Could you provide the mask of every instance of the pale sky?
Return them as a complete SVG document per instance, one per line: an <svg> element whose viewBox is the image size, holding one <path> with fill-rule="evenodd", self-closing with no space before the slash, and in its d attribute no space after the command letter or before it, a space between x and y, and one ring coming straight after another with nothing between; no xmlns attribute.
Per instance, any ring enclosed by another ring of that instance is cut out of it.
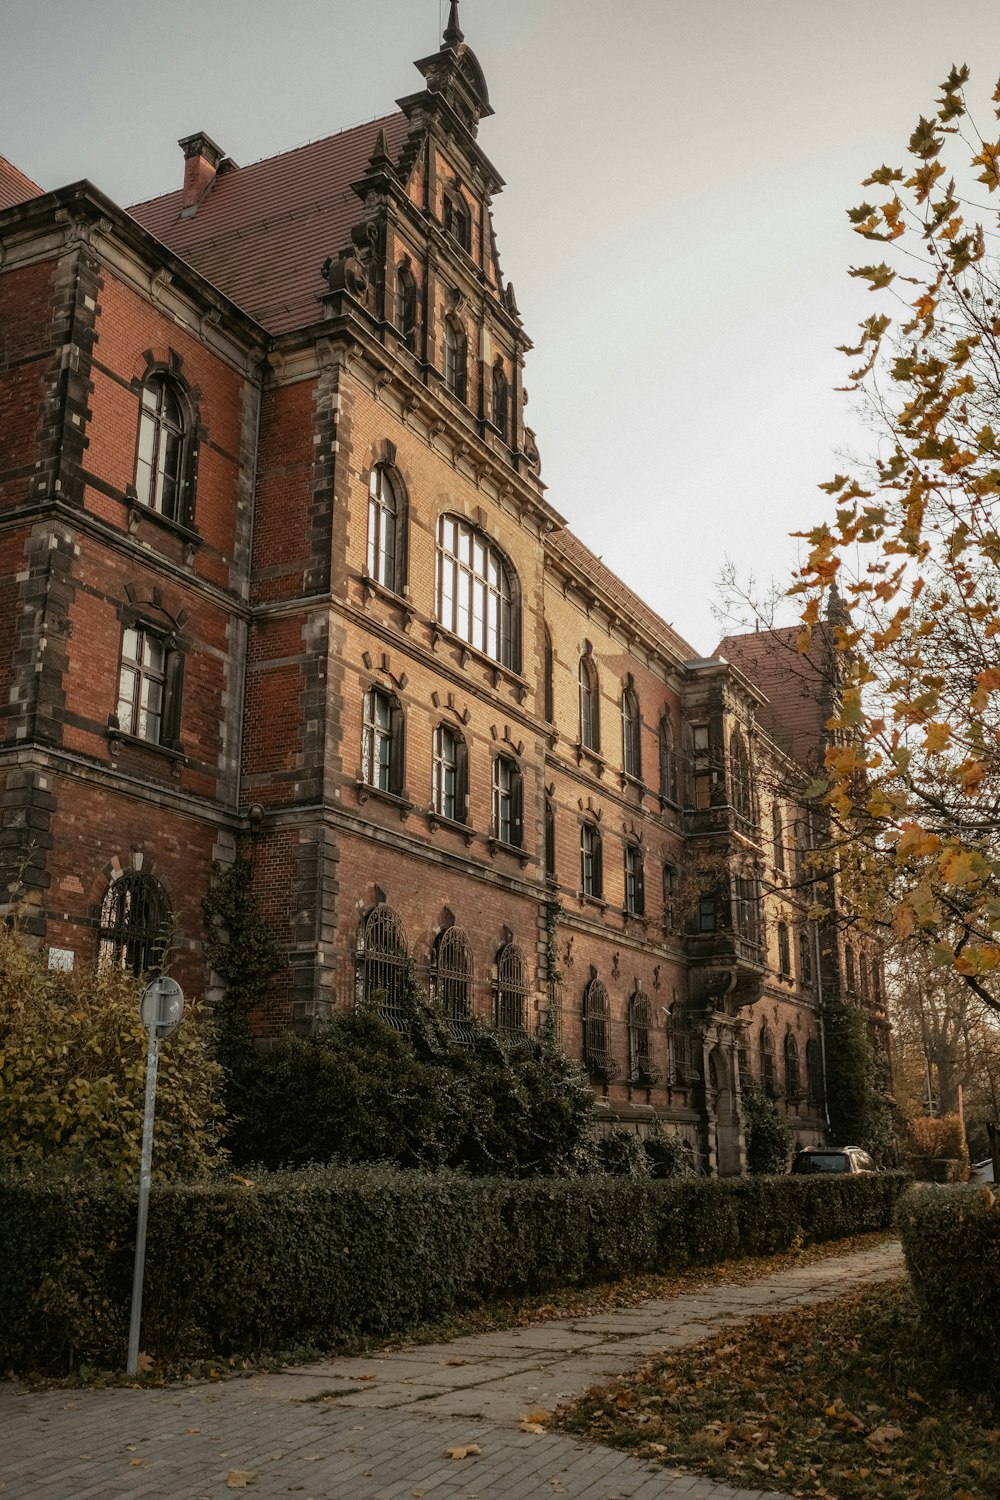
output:
<svg viewBox="0 0 1000 1500"><path fill-rule="evenodd" d="M989 101L1000 67L1000 3L984 0L461 0L461 24L485 72L496 114L481 125L479 142L509 185L494 205L501 261L534 344L524 376L549 499L596 552L703 653L719 639L709 607L726 557L759 578L786 577L797 553L787 533L818 521L827 502L815 487L834 472L841 451L866 451L870 439L835 386L844 383L847 363L837 352L876 302L845 270L873 256L848 227L844 210L862 200L861 179L884 160L897 165L918 113L929 114L951 63L969 62L978 124L989 140L999 133ZM242 164L387 112L422 83L410 63L439 46L443 0L0 0L0 152L48 189L86 177L122 206L180 185L183 164L176 138L203 129Z"/></svg>

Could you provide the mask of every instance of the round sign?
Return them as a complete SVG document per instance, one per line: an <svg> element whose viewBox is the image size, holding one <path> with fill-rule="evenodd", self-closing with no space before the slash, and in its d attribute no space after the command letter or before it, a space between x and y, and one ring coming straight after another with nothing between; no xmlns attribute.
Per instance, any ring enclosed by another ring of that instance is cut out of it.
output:
<svg viewBox="0 0 1000 1500"><path fill-rule="evenodd" d="M140 1013L143 1025L149 1030L155 1030L157 1037L165 1037L175 1029L181 1018L184 1006L184 997L180 985L172 978L161 975L151 981L144 989L141 1001Z"/></svg>

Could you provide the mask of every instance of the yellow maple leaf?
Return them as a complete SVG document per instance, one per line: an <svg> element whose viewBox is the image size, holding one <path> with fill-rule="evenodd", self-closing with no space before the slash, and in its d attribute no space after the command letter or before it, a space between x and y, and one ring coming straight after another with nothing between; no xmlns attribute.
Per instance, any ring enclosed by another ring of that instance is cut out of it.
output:
<svg viewBox="0 0 1000 1500"><path fill-rule="evenodd" d="M975 852L958 849L949 849L941 857L938 863L938 873L942 881L950 885L965 886L975 883L983 873L983 858Z"/></svg>

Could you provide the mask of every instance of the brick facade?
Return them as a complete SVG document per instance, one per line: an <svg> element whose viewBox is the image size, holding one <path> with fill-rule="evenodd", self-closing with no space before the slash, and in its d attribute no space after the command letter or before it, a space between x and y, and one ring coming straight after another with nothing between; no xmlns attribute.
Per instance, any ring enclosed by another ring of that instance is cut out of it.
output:
<svg viewBox="0 0 1000 1500"><path fill-rule="evenodd" d="M157 891L170 917L172 969L190 990L205 990L201 904L215 861L251 857L260 905L289 960L256 1024L263 1041L288 1024L306 1028L375 983L389 987L403 947L432 992L453 996L444 952L466 933L469 1010L502 1026L551 1027L591 1071L605 1118L645 1131L656 1118L683 1134L706 1169L731 1174L744 1165L739 1064L771 1083L803 1144L823 1137L819 988L849 985L837 925L808 922L807 868L792 865L807 761L820 753L828 702L823 660L810 663L812 720L796 705L794 747L781 740L782 706L754 651L729 641L719 657L701 658L576 540L545 495L534 434L524 426L522 372L530 344L496 253L489 202L503 184L478 145L478 122L490 112L485 81L453 18L440 52L417 64L428 85L382 121L242 170L202 135L184 139L187 188L124 213L87 185L14 200L0 215L0 768L0 856L9 905L21 904L32 937L80 957L131 955L106 929L117 881ZM170 442L179 431L178 497L163 502L144 486L143 444ZM268 229L267 196L285 192L289 227ZM881 1007L878 957L866 948L872 1014ZM132 698L129 651L150 653ZM789 834L782 869L774 803ZM176 416L142 415L158 399Z"/></svg>

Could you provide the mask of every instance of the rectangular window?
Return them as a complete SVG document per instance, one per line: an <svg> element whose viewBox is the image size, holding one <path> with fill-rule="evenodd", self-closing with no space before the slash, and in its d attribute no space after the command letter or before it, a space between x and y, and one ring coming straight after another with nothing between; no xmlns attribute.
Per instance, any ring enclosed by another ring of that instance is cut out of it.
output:
<svg viewBox="0 0 1000 1500"><path fill-rule="evenodd" d="M581 888L584 895L596 899L602 899L602 868L600 831L594 824L584 823L581 832Z"/></svg>
<svg viewBox="0 0 1000 1500"><path fill-rule="evenodd" d="M643 864L641 848L630 844L625 847L625 909L628 914L640 916L644 914Z"/></svg>
<svg viewBox="0 0 1000 1500"><path fill-rule="evenodd" d="M520 808L521 786L520 772L515 762L505 756L499 756L494 760L493 773L493 835L498 841L519 848L521 840L521 825Z"/></svg>
<svg viewBox="0 0 1000 1500"><path fill-rule="evenodd" d="M383 791L391 791L392 747L392 709L388 695L373 688L365 697L362 755L364 780L371 786Z"/></svg>

